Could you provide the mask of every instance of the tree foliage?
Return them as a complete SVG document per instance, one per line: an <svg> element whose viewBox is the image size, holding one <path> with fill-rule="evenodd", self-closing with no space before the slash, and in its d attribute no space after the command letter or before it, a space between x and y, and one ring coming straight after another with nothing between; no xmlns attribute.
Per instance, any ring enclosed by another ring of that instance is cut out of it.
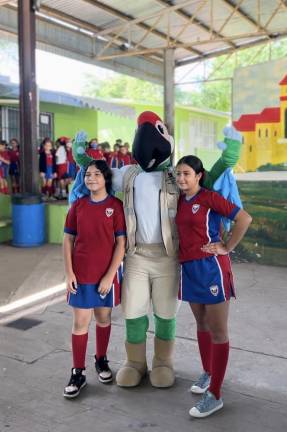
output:
<svg viewBox="0 0 287 432"><path fill-rule="evenodd" d="M231 111L231 102L232 80L235 68L242 67L280 58L286 56L287 50L287 39L272 43L272 48L268 45L262 45L239 51L231 56L227 55L218 57L208 61L206 66L207 74L206 80L199 76L193 80L198 79L199 83L194 91L186 91L184 85L177 89L177 103L189 104L201 108L205 107L223 111ZM210 81L218 79L218 81Z"/></svg>
<svg viewBox="0 0 287 432"><path fill-rule="evenodd" d="M110 98L131 100L135 102L162 103L163 99L163 87L152 83L124 75L117 74L117 75L104 80L100 80L96 77L89 75L87 78L87 84L84 90L85 95L91 97Z"/></svg>
<svg viewBox="0 0 287 432"><path fill-rule="evenodd" d="M197 85L193 85L193 90L188 90L188 85L176 86L175 93L175 97L176 103L184 105L190 105L201 108L208 108L223 111L231 111L231 93L232 83L231 79L234 73L235 68L255 64L272 59L273 60L286 56L287 48L287 40L283 40L272 43L271 58L270 55L270 47L267 45L254 47L239 51L231 56L228 55L222 56L206 61L206 76L197 75L192 77L192 81L198 81ZM118 74L106 80L99 80L95 77L91 75L87 76L87 84L84 91L86 96L94 97L124 99L131 100L135 102L158 103L163 103L163 87L152 83L123 75Z"/></svg>

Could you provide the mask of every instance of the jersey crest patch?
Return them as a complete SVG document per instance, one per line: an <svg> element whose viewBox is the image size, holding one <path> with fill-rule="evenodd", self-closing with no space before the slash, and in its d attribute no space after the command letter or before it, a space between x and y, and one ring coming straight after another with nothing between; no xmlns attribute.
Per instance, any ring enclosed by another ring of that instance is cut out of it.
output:
<svg viewBox="0 0 287 432"><path fill-rule="evenodd" d="M210 291L213 296L217 296L219 292L219 289L217 285L213 285L210 287Z"/></svg>
<svg viewBox="0 0 287 432"><path fill-rule="evenodd" d="M106 216L109 217L111 217L113 215L114 211L114 209L110 208L106 208L105 213L106 211Z"/></svg>
<svg viewBox="0 0 287 432"><path fill-rule="evenodd" d="M198 204L193 204L192 207L192 213L195 214L196 214L200 207L200 205Z"/></svg>

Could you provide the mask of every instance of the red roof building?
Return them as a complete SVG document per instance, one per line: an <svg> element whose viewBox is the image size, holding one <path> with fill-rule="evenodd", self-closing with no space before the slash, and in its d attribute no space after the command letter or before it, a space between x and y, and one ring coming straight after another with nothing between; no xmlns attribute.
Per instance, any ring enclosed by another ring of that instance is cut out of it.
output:
<svg viewBox="0 0 287 432"><path fill-rule="evenodd" d="M279 83L279 85L287 85L287 74Z"/></svg>
<svg viewBox="0 0 287 432"><path fill-rule="evenodd" d="M266 108L259 114L245 114L240 117L238 121L234 121L233 124L236 129L241 132L248 132L255 131L256 125L258 123L280 123L280 107L273 107L271 108Z"/></svg>

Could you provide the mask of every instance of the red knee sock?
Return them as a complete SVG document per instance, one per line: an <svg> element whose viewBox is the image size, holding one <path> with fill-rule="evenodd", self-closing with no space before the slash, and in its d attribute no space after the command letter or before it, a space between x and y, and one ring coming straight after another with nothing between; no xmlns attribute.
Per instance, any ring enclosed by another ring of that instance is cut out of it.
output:
<svg viewBox="0 0 287 432"><path fill-rule="evenodd" d="M197 336L199 349L203 368L205 372L207 372L210 376L211 372L211 353L212 345L211 336L209 331L197 331Z"/></svg>
<svg viewBox="0 0 287 432"><path fill-rule="evenodd" d="M111 329L111 325L105 327L101 327L97 325L96 326L96 355L97 359L106 355L107 350L109 342Z"/></svg>
<svg viewBox="0 0 287 432"><path fill-rule="evenodd" d="M88 333L80 335L78 335L72 334L72 342L73 362L73 367L76 368L85 368L85 361L86 353L88 338Z"/></svg>
<svg viewBox="0 0 287 432"><path fill-rule="evenodd" d="M53 193L53 191L52 186L47 186L47 193L49 197L51 197Z"/></svg>
<svg viewBox="0 0 287 432"><path fill-rule="evenodd" d="M220 398L220 391L222 383L224 378L227 365L228 361L229 351L229 342L219 344L212 344L211 368L211 382L209 387L209 391L218 399Z"/></svg>

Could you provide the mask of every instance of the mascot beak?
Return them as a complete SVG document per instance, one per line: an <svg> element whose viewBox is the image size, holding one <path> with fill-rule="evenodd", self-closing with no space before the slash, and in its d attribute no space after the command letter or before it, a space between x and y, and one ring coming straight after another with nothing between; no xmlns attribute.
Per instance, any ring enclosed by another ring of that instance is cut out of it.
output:
<svg viewBox="0 0 287 432"><path fill-rule="evenodd" d="M155 114L151 112L146 112L141 114L138 120L139 125L135 135L132 150L132 154L134 158L144 171L148 172L153 171L162 163L170 157L173 150L173 146L166 127L159 117Z"/></svg>

